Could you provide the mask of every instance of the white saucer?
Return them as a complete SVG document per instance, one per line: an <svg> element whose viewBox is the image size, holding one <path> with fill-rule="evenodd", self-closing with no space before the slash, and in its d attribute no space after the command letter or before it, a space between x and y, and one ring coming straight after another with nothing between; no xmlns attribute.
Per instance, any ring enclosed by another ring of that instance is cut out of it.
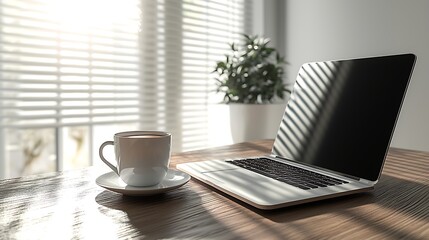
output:
<svg viewBox="0 0 429 240"><path fill-rule="evenodd" d="M137 196L145 196L157 194L165 192L174 189L178 188L185 184L189 181L191 177L187 174L183 172L173 169L169 169L165 178L158 184L153 186L145 187L138 187L130 186L123 182L117 174L113 172L106 173L100 176L96 180L96 184L102 187L115 192L120 193L124 195Z"/></svg>

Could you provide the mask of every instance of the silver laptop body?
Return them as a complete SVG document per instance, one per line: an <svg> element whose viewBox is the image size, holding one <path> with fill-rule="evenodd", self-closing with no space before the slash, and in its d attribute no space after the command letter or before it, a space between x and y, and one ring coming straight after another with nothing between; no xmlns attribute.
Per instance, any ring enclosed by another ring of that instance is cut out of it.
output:
<svg viewBox="0 0 429 240"><path fill-rule="evenodd" d="M179 164L177 168L189 174L193 177L238 199L260 209L272 209L350 194L371 190L379 179L400 110L416 59L414 54L403 54L386 56L334 61L306 63L300 69L289 101L287 105L270 156L257 156L245 162L269 159L320 174L337 180L343 183L327 186L314 187L303 189L254 170L236 165L241 159L226 159Z"/></svg>

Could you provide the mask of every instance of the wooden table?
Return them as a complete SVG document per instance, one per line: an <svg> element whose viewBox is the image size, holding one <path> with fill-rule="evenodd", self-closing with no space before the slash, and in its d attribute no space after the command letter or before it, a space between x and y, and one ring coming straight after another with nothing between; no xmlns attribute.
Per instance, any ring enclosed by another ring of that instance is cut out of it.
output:
<svg viewBox="0 0 429 240"><path fill-rule="evenodd" d="M82 170L5 180L0 181L0 239L79 239L160 238L261 239L366 239L370 237L377 239L429 239L429 153L396 149L390 149L381 179L372 192L343 197L291 207L273 211L261 211L248 206L194 180L178 189L161 195L149 197L127 197L105 190L95 184L95 179L100 173L94 167ZM269 153L273 142L266 140L177 154L172 157L172 166L182 162L197 161L220 158L251 156Z"/></svg>

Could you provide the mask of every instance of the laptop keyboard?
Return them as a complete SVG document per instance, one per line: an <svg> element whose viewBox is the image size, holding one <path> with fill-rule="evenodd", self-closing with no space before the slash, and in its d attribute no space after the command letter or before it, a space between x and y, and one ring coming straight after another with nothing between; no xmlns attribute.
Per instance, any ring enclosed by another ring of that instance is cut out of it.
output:
<svg viewBox="0 0 429 240"><path fill-rule="evenodd" d="M323 187L338 185L348 183L348 182L339 179L324 175L304 169L283 163L267 158L253 158L251 159L243 159L227 161L227 162L235 165L252 171L288 184L302 189L307 190L316 188Z"/></svg>

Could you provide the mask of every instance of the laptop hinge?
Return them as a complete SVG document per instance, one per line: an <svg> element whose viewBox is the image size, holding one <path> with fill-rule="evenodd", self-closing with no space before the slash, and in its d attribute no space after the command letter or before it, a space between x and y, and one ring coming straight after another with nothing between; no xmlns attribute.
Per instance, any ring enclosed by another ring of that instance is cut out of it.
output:
<svg viewBox="0 0 429 240"><path fill-rule="evenodd" d="M291 161L295 163L301 164L306 166L318 169L324 171L331 172L335 174L339 175L364 183L370 184L371 182L367 180L364 180L367 182L362 181L362 179L358 177L353 176L342 173L337 172L326 169L316 166L300 162L297 162L280 156L274 155L273 154L269 156L276 158L279 158L283 160Z"/></svg>

